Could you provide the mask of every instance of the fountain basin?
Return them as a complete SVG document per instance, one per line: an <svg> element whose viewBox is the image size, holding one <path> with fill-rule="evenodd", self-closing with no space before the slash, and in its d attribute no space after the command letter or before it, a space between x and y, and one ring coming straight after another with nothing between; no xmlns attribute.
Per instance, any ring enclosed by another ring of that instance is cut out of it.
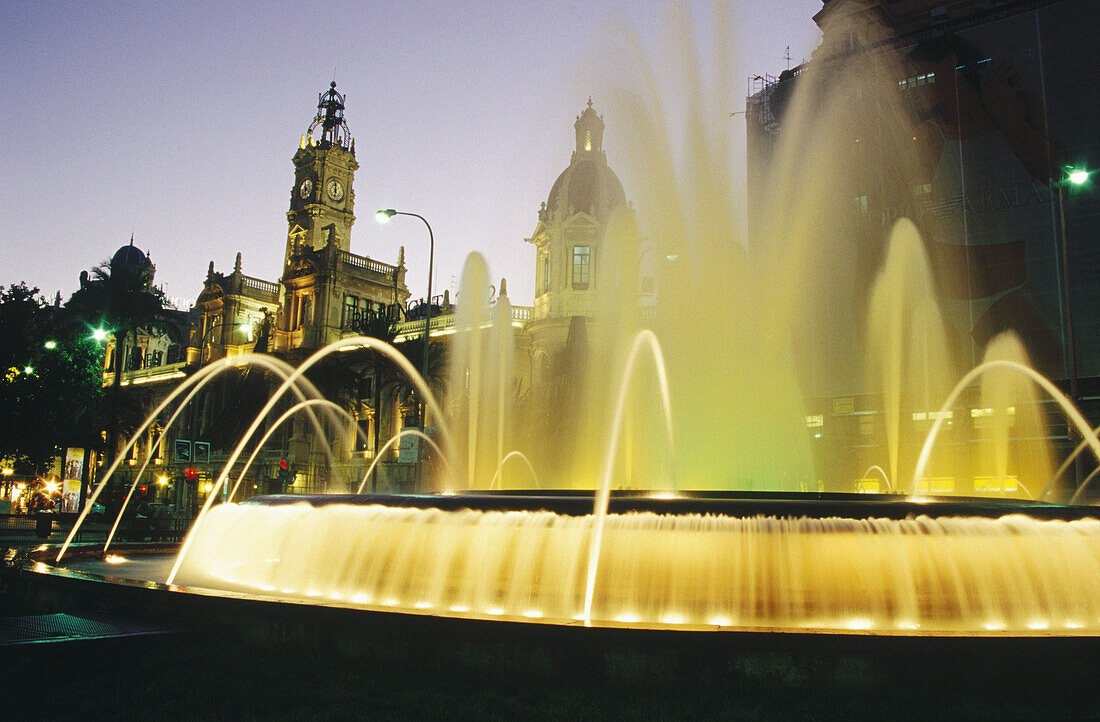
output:
<svg viewBox="0 0 1100 722"><path fill-rule="evenodd" d="M1100 629L1100 525L1089 508L1009 504L986 500L916 503L898 498L870 500L854 495L768 497L689 495L671 500L619 493L610 506L588 620L584 617L588 551L593 523L590 494L564 494L389 497L267 497L216 507L202 523L183 561L175 586L162 585L172 558L162 553L157 564L74 559L59 570L40 563L36 571L111 581L128 576L149 589L309 607L343 608L371 615L555 627L691 633L975 637L1094 637Z"/></svg>

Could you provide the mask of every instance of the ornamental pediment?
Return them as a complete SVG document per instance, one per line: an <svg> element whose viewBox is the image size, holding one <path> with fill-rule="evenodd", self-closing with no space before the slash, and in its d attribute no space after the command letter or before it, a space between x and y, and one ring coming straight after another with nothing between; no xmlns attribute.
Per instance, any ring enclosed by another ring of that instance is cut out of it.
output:
<svg viewBox="0 0 1100 722"><path fill-rule="evenodd" d="M287 280L310 275L318 272L317 266L310 259L298 258L292 262L285 276Z"/></svg>
<svg viewBox="0 0 1100 722"><path fill-rule="evenodd" d="M592 215L584 212L576 212L563 223L563 226L570 227L586 226L593 227L599 227L600 223L598 219Z"/></svg>
<svg viewBox="0 0 1100 722"><path fill-rule="evenodd" d="M200 294L197 300L198 304L224 298L225 293L223 289L220 285L215 283L206 286Z"/></svg>

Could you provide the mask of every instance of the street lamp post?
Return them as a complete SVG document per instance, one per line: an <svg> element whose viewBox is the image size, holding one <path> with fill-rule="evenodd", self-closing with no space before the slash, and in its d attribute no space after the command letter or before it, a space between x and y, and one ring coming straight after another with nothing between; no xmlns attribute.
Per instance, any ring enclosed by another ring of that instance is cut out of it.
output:
<svg viewBox="0 0 1100 722"><path fill-rule="evenodd" d="M426 218L416 213L399 211L392 209L384 209L376 211L376 220L380 223L388 223L393 216L398 215L410 216L420 219L428 229L430 246L429 257L426 312L423 339L422 367L421 373L426 386L428 382L429 347L430 326L432 311L432 281L434 258L434 235L431 227ZM427 430L426 419L427 408L426 403L422 403L420 415L421 430ZM417 479L420 484L421 469L420 464L421 454L417 452Z"/></svg>
<svg viewBox="0 0 1100 722"><path fill-rule="evenodd" d="M1069 377L1069 398L1076 406L1079 397L1074 325L1072 312L1068 252L1068 244L1064 204L1064 183L1069 182L1080 187L1090 179L1088 170L1065 166L1063 178L1050 183L1058 196L1058 205L1060 232L1062 286L1066 335L1067 372ZM1082 479L1082 468L1080 455L1075 462L1076 483L1079 488Z"/></svg>
<svg viewBox="0 0 1100 722"><path fill-rule="evenodd" d="M423 351L421 372L426 384L428 380L429 344L430 325L432 309L432 280L434 257L434 236L430 225L424 217L415 213L398 211L393 209L385 209L376 212L376 220L380 223L387 223L395 215L402 215L416 217L424 223L429 233L430 246L427 289L427 304L425 324L423 339L424 344ZM424 421L422 417L422 427Z"/></svg>

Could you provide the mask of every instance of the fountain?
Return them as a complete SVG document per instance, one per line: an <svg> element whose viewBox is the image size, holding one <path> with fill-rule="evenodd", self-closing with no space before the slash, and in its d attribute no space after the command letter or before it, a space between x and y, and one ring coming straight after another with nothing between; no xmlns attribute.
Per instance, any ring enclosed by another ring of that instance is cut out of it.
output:
<svg viewBox="0 0 1100 722"><path fill-rule="evenodd" d="M886 52L852 66L852 75L829 79L842 97L857 86L878 104L861 118L844 101L797 90L789 101L764 225L747 243L734 216L728 131L707 118L724 118L729 97L706 103L702 87L731 88L730 82L704 83L688 24L681 18L673 25L674 53L689 102L685 118L674 118L660 98L658 79L629 36L621 49L640 72L620 80L611 111L635 139L626 161L637 210L622 207L610 216L602 252L599 311L572 329L558 380L577 394L570 402L521 388L506 293L487 310L489 268L474 253L464 270L446 399L440 404L409 362L376 338L342 339L293 370L238 444L182 547L153 570L159 591L280 602L303 609L335 607L423 619L655 631L908 637L1095 637L1100 630L1100 524L1092 508L1042 503L1054 474L1036 387L1055 400L1100 459L1100 442L1054 385L1028 367L1020 341L1004 335L988 346L985 364L966 363L955 341L961 318L936 302L947 280L936 278L917 226L903 219L857 238L844 237L830 216L849 192L834 177L854 139L884 158L881 183L908 190L922 153L909 138L905 108L896 97L896 70ZM430 489L454 494L282 496L213 504L258 428L288 391L313 411L301 372L333 351L360 348L383 352L415 383L438 435ZM818 448L807 432L807 398L880 395L883 442L873 458ZM942 443L958 398L981 377L977 454L965 443ZM658 247L660 296L653 319L638 314L636 281L643 244ZM102 569L100 561L77 558L42 571L79 576ZM861 469L878 472L890 494L855 495ZM112 565L110 577L149 579L150 566ZM936 498L944 477L967 479L958 497ZM811 66L799 88L819 87ZM723 63L728 53L718 41L711 54ZM515 472L512 459L523 459L529 472ZM687 137L681 146L671 140L676 127Z"/></svg>

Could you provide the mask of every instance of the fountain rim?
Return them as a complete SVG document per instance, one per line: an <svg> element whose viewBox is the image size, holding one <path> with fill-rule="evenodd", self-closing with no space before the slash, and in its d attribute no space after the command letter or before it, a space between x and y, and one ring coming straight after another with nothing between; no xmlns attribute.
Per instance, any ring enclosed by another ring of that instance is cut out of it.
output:
<svg viewBox="0 0 1100 722"><path fill-rule="evenodd" d="M1005 645L1060 642L1088 645L1100 639L1100 629L1014 630L890 629L791 627L763 627L661 624L641 625L604 620L587 627L580 619L568 621L470 613L456 614L406 608L392 608L323 599L248 594L234 591L132 579L57 566L52 562L58 546L42 544L31 551L30 558L20 564L22 571L64 584L92 586L122 596L141 594L137 609L148 609L150 594L168 605L176 602L194 611L202 604L218 605L218 615L223 615L228 605L241 612L261 611L280 619L297 619L296 614L329 615L370 625L403 626L484 640L486 634L514 640L519 634L547 640L547 635L566 635L562 641L617 645L638 644L662 647L684 646L697 649L709 643L714 648L783 648L802 649L832 645L855 648L880 645L898 651L891 645L941 643ZM117 545L114 551L136 556L166 555L177 551L179 544L147 543L126 543ZM99 556L98 546L94 544L75 545L68 562Z"/></svg>
<svg viewBox="0 0 1100 722"><path fill-rule="evenodd" d="M1100 508L1093 506L1070 506L1030 500L981 497L925 497L919 500L904 494L867 494L832 492L757 492L679 491L673 496L653 491L620 490L611 492L608 514L651 513L670 516L701 515L741 517L880 519L903 520L918 517L969 517L998 518L1014 514L1022 514L1043 521L1059 520L1100 519ZM594 491L538 490L472 491L455 494L362 495L352 494L254 496L240 503L250 505L281 506L306 503L315 508L336 505L365 506L376 505L399 508L434 509L447 512L461 511L496 512L547 512L568 516L585 516L593 513Z"/></svg>

